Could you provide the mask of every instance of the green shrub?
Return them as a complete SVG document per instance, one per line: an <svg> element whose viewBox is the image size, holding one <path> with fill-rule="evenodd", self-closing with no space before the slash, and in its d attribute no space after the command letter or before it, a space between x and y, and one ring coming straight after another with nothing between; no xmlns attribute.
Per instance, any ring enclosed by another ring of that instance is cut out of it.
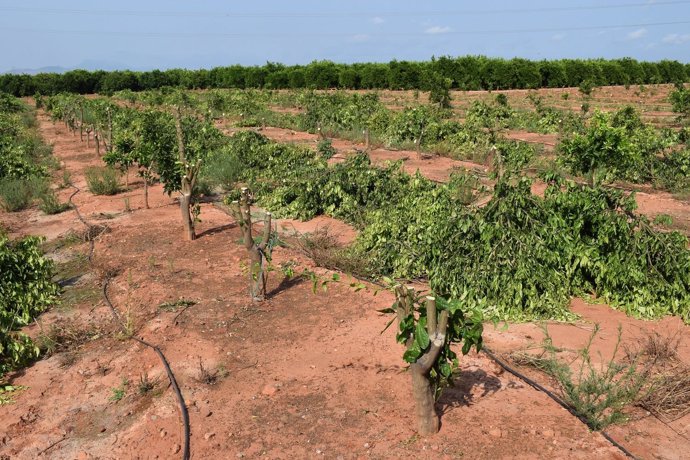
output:
<svg viewBox="0 0 690 460"><path fill-rule="evenodd" d="M676 89L669 94L669 99L672 104L672 110L679 114L679 118L690 119L690 90L685 88L683 85L679 85Z"/></svg>
<svg viewBox="0 0 690 460"><path fill-rule="evenodd" d="M85 176L88 187L91 192L96 195L115 195L120 191L119 176L118 171L110 167L90 167L85 170Z"/></svg>
<svg viewBox="0 0 690 460"><path fill-rule="evenodd" d="M54 191L48 187L45 187L41 192L38 197L40 201L39 205L39 209L45 213L50 215L54 214L58 214L65 211L70 208L68 203L61 203L58 198Z"/></svg>
<svg viewBox="0 0 690 460"><path fill-rule="evenodd" d="M321 157L327 160L333 157L338 151L333 147L330 139L323 139L319 141L317 147L317 151Z"/></svg>
<svg viewBox="0 0 690 460"><path fill-rule="evenodd" d="M626 180L639 183L651 181L654 177L659 154L674 142L670 137L662 135L642 122L638 113L632 108L628 107L609 115L595 110L589 125L584 132L574 134L562 140L558 147L561 163L570 169L572 173L589 175L596 174L598 178L605 181Z"/></svg>
<svg viewBox="0 0 690 460"><path fill-rule="evenodd" d="M28 208L32 205L35 198L39 197L44 186L42 179L37 178L17 179L7 178L0 180L0 206L5 210L11 212L17 212Z"/></svg>
<svg viewBox="0 0 690 460"><path fill-rule="evenodd" d="M58 286L52 282L53 264L51 260L43 256L40 248L42 240L36 237L28 237L11 242L7 236L0 234L0 379L7 372L23 365L38 356L39 349L29 338L17 331L32 322L36 316L52 304L59 292Z"/></svg>

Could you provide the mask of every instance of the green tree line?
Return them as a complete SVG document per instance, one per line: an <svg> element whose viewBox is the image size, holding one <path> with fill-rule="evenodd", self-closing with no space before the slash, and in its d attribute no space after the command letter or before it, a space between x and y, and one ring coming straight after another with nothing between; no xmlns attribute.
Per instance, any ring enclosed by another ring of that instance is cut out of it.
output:
<svg viewBox="0 0 690 460"><path fill-rule="evenodd" d="M690 80L690 64L671 60L662 60L658 62L641 62L631 58L611 59L570 59L534 61L520 58L506 59L481 56L435 57L429 61L419 62L393 60L387 63L365 63L343 64L326 61L315 61L309 64L288 66L269 62L262 66L245 66L237 65L195 70L177 69L136 72L132 71L99 71L74 70L63 73L43 73L35 75L0 74L0 90L18 96L67 92L86 94L93 93L110 93L122 90L140 91L170 86L190 89L213 88L255 88L278 89L313 88L380 89L408 89L431 90L441 77L448 80L452 89L469 90L526 89L545 87L574 87L586 82L596 85L622 85L684 82Z"/></svg>

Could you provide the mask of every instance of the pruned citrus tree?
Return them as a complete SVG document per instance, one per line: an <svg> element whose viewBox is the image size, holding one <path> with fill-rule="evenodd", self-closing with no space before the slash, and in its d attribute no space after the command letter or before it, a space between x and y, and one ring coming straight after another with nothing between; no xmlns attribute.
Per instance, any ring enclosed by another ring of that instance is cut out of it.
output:
<svg viewBox="0 0 690 460"><path fill-rule="evenodd" d="M233 201L231 209L242 231L243 238L243 242L248 252L250 260L249 269L249 275L250 295L253 301L264 301L266 294L267 269L266 264L270 262L273 243L271 232L271 213L266 213L264 221L263 235L260 242L254 241L251 212L252 195L248 188L242 188L239 201Z"/></svg>
<svg viewBox="0 0 690 460"><path fill-rule="evenodd" d="M461 353L466 355L474 346L478 352L482 347L483 317L480 309L464 310L462 300L446 300L440 297L426 296L412 288L396 285L394 289L396 300L392 306L382 312L395 314L399 327L396 339L407 347L402 357L409 365L414 399L416 404L417 428L420 435L429 435L438 432L440 427L440 420L435 408L435 404L445 388L452 384L459 365L457 354L451 347L455 344L462 344Z"/></svg>

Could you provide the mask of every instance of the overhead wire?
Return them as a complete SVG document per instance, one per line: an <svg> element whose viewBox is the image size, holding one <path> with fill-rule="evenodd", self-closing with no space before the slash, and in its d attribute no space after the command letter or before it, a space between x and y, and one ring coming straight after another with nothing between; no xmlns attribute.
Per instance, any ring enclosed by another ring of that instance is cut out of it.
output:
<svg viewBox="0 0 690 460"><path fill-rule="evenodd" d="M653 2L633 2L603 5L602 4L565 6L488 9L402 11L335 11L313 12L247 12L225 11L179 11L145 10L94 9L84 8L46 8L15 6L0 6L0 11L7 11L36 14L101 15L175 17L215 17L224 16L238 18L312 18L335 17L406 17L464 15L539 13L589 11L636 8L655 8L661 6L690 5L690 0L662 0Z"/></svg>
<svg viewBox="0 0 690 460"><path fill-rule="evenodd" d="M150 32L120 30L116 31L92 30L71 30L42 28L38 29L32 28L26 28L4 27L2 30L23 33L39 33L85 35L105 35L165 38L244 38L250 37L263 38L267 37L276 38L343 37L353 38L353 33L278 33L268 32L264 33L220 32ZM448 30L441 33L422 32L374 34L366 34L366 38L407 37L441 36L456 35L486 35L519 34L554 32L608 30L675 25L689 25L690 21L669 21L665 22L630 23L626 24L578 26L572 27L551 27L518 29L456 30Z"/></svg>

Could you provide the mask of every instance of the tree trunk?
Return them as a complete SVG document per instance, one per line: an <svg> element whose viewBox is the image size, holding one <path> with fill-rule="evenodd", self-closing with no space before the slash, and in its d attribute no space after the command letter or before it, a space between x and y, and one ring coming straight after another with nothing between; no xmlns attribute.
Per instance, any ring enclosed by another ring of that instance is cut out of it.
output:
<svg viewBox="0 0 690 460"><path fill-rule="evenodd" d="M195 235L193 219L191 211L191 194L180 193L180 206L182 218L183 226L183 238L188 241L191 241L195 239Z"/></svg>
<svg viewBox="0 0 690 460"><path fill-rule="evenodd" d="M266 290L266 276L264 268L264 255L254 244L253 247L248 250L250 257L250 277L249 281L250 285L250 296L253 301L261 301L265 300Z"/></svg>
<svg viewBox="0 0 690 460"><path fill-rule="evenodd" d="M144 197L145 209L150 209L149 205L148 194L148 178L146 177L144 177Z"/></svg>
<svg viewBox="0 0 690 460"><path fill-rule="evenodd" d="M271 213L267 213L264 222L264 230L261 242L258 245L254 240L252 232L252 224L250 208L251 194L247 188L243 188L241 192L241 198L239 202L236 201L232 203L238 208L233 211L242 231L244 244L249 254L250 261L249 278L249 288L251 300L259 302L265 300L267 276L265 269L266 252L270 238L271 224Z"/></svg>
<svg viewBox="0 0 690 460"><path fill-rule="evenodd" d="M370 149L370 133L368 128L364 130L365 144L365 151L367 151L367 153Z"/></svg>
<svg viewBox="0 0 690 460"><path fill-rule="evenodd" d="M448 318L448 310L442 310L439 318L437 314L436 301L434 297L426 296L427 330L431 344L426 352L418 358L416 362L411 364L409 369L412 379L413 395L416 403L417 427L420 435L424 436L437 433L440 427L440 420L435 408L435 395L429 379L431 371L445 343ZM414 290L397 285L396 291L398 321L402 321L413 311L414 295ZM408 348L412 345L414 337L410 336L405 340Z"/></svg>
<svg viewBox="0 0 690 460"><path fill-rule="evenodd" d="M421 151L421 144L422 138L424 134L424 128L422 128L418 137L415 141L416 149L419 160L423 159L423 157Z"/></svg>
<svg viewBox="0 0 690 460"><path fill-rule="evenodd" d="M80 135L80 141L83 142L83 108L80 108L80 125L79 129Z"/></svg>
<svg viewBox="0 0 690 460"><path fill-rule="evenodd" d="M106 149L109 153L110 152L112 148L113 138L113 130L112 117L111 112L109 107L107 108L108 126L108 146L107 144Z"/></svg>
<svg viewBox="0 0 690 460"><path fill-rule="evenodd" d="M428 371L422 368L418 363L410 364L409 370L412 380L413 394L416 404L417 425L418 433L423 436L434 434L438 432L440 427L440 421L435 409L435 399L428 377Z"/></svg>
<svg viewBox="0 0 690 460"><path fill-rule="evenodd" d="M100 142L99 144L100 137L97 132L94 134L94 138L96 150L96 155L100 157Z"/></svg>
<svg viewBox="0 0 690 460"><path fill-rule="evenodd" d="M180 201L184 231L184 236L186 240L190 241L195 239L195 223L191 211L192 197L195 185L201 165L201 159L191 165L186 158L186 154L180 109L178 106L175 118L176 136L177 136L179 160L185 170L181 180L180 192L181 196Z"/></svg>

